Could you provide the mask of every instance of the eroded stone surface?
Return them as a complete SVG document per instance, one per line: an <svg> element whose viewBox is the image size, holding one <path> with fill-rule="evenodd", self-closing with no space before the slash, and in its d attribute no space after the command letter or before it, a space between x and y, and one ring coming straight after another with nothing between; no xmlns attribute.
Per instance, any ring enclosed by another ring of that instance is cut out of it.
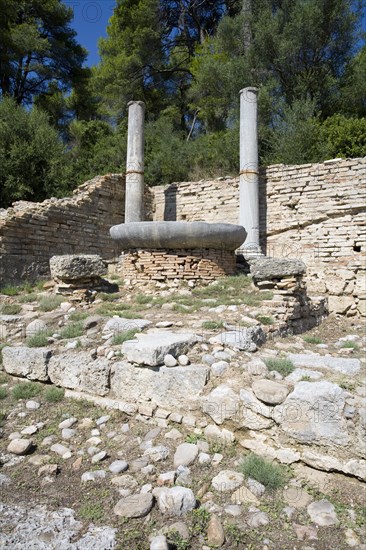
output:
<svg viewBox="0 0 366 550"><path fill-rule="evenodd" d="M2 352L3 364L4 370L10 374L17 376L25 377L31 380L48 381L48 367L52 352L51 350L43 348L31 348L24 346L18 346L16 347L3 347Z"/></svg>
<svg viewBox="0 0 366 550"><path fill-rule="evenodd" d="M48 368L48 373L51 381L55 384L66 388L75 389L102 396L106 395L109 390L109 379L110 365L107 359L103 358L92 359L89 353L85 352L79 352L77 353L62 353L51 358Z"/></svg>
<svg viewBox="0 0 366 550"><path fill-rule="evenodd" d="M176 333L169 331L159 331L147 334L137 334L135 340L126 342L122 345L122 351L128 361L139 365L158 366L164 364L164 358L168 353L176 357L184 353L197 341L197 337L192 333Z"/></svg>

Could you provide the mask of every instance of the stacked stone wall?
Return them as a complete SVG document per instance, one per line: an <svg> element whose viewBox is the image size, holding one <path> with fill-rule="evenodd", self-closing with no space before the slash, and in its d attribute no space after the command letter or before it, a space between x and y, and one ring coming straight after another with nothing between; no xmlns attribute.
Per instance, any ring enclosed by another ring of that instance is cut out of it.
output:
<svg viewBox="0 0 366 550"><path fill-rule="evenodd" d="M124 177L115 173L104 176L99 176L77 188L71 197L60 199L49 199L41 203L35 203L21 201L13 204L12 208L0 212L0 285L36 280L41 277L49 277L49 258L57 254L98 254L107 260L119 255L116 245L109 236L109 226L124 221Z"/></svg>
<svg viewBox="0 0 366 550"><path fill-rule="evenodd" d="M132 250L122 255L120 268L124 278L132 284L151 282L160 282L171 281L175 279L195 281L212 281L224 276L235 274L236 268L236 261L234 253L230 251L210 249L154 250L138 249L140 250Z"/></svg>
<svg viewBox="0 0 366 550"><path fill-rule="evenodd" d="M329 294L329 310L349 315L366 314L366 157L355 159L336 159L317 164L308 164L295 166L273 165L261 170L260 185L260 226L263 251L270 256L302 259L308 267L307 286L310 293ZM186 182L153 188L155 199L154 219L239 223L239 178L220 178L213 181Z"/></svg>

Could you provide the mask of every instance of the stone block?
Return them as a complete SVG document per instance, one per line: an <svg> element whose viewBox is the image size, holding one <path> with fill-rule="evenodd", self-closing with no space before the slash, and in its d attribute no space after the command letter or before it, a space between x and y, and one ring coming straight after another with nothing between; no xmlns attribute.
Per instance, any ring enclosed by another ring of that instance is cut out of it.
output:
<svg viewBox="0 0 366 550"><path fill-rule="evenodd" d="M2 350L3 364L4 370L9 374L24 377L30 380L48 381L48 367L52 352L50 349L43 348L29 348L25 346L19 346L17 347L4 347Z"/></svg>
<svg viewBox="0 0 366 550"><path fill-rule="evenodd" d="M101 396L107 395L109 388L109 382L110 366L109 361L105 358L99 358L92 360L88 352L81 352L77 353L63 353L53 356L49 362L48 371L50 381L61 387L83 391Z"/></svg>
<svg viewBox="0 0 366 550"><path fill-rule="evenodd" d="M99 278L106 274L107 270L107 265L99 255L62 255L51 257L50 262L51 278L58 279L65 281L70 281L93 278Z"/></svg>
<svg viewBox="0 0 366 550"><path fill-rule="evenodd" d="M128 361L139 365L158 366L163 364L165 355L170 354L176 357L187 352L198 340L197 336L192 333L178 333L167 331L159 331L146 334L137 334L134 340L124 342L122 346L122 351L125 355Z"/></svg>

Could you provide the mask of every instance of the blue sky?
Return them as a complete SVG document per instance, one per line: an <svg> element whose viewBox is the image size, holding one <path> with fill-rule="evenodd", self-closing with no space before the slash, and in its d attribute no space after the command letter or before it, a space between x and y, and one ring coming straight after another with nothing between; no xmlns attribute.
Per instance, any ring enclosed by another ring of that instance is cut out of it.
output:
<svg viewBox="0 0 366 550"><path fill-rule="evenodd" d="M115 0L64 0L64 4L73 9L74 14L74 18L71 24L72 28L77 31L77 39L80 44L88 50L89 54L86 64L89 66L94 65L99 61L98 48L98 39L103 36L106 36L106 29L109 19L113 13L113 9L115 5Z"/></svg>

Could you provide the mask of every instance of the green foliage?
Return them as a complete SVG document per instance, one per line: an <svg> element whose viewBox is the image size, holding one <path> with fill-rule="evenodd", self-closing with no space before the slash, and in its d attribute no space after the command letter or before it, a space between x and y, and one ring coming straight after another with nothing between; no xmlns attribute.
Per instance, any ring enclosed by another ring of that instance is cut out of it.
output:
<svg viewBox="0 0 366 550"><path fill-rule="evenodd" d="M27 303L36 302L38 299L38 295L35 293L29 293L31 294L26 294L19 297L18 300L21 303Z"/></svg>
<svg viewBox="0 0 366 550"><path fill-rule="evenodd" d="M261 457L254 454L251 454L244 458L240 465L240 471L248 478L252 478L261 483L267 488L271 490L275 490L284 486L287 478L285 467L270 462Z"/></svg>
<svg viewBox="0 0 366 550"><path fill-rule="evenodd" d="M17 315L21 310L21 306L18 304L4 304L0 306L0 313L4 315Z"/></svg>
<svg viewBox="0 0 366 550"><path fill-rule="evenodd" d="M2 400L6 398L7 396L7 389L3 387L0 387L0 400Z"/></svg>
<svg viewBox="0 0 366 550"><path fill-rule="evenodd" d="M44 393L45 400L51 403L59 402L63 400L65 392L63 388L59 388L54 386L47 388Z"/></svg>
<svg viewBox="0 0 366 550"><path fill-rule="evenodd" d="M82 519L94 522L100 520L103 516L103 504L101 503L92 503L86 502L80 507L79 511L79 515Z"/></svg>
<svg viewBox="0 0 366 550"><path fill-rule="evenodd" d="M210 513L204 508L199 508L194 510L190 513L190 517L192 522L190 528L192 536L202 535L206 533L208 523L210 519Z"/></svg>
<svg viewBox="0 0 366 550"><path fill-rule="evenodd" d="M67 339L74 338L81 336L84 334L84 328L82 323L80 322L72 322L61 329L60 334L61 338Z"/></svg>
<svg viewBox="0 0 366 550"><path fill-rule="evenodd" d="M89 315L89 313L87 312L75 312L77 311L70 313L69 319L72 321L78 322L86 319Z"/></svg>
<svg viewBox="0 0 366 550"><path fill-rule="evenodd" d="M9 296L15 296L19 294L20 293L20 289L19 287L11 286L6 286L1 289L1 294L3 294Z"/></svg>
<svg viewBox="0 0 366 550"><path fill-rule="evenodd" d="M42 311L47 312L52 311L57 308L59 307L63 300L64 299L60 296L56 296L49 295L51 296L43 296L39 301L39 309Z"/></svg>
<svg viewBox="0 0 366 550"><path fill-rule="evenodd" d="M349 349L358 350L359 348L359 346L356 341L355 343L354 341L346 340L348 341L344 341L341 346L342 348Z"/></svg>
<svg viewBox="0 0 366 550"><path fill-rule="evenodd" d="M366 118L347 117L342 114L335 114L324 121L320 128L319 140L323 147L322 158L351 158L362 157L366 155Z"/></svg>
<svg viewBox="0 0 366 550"><path fill-rule="evenodd" d="M12 96L18 104L31 102L33 96L46 91L50 82L57 82L61 89L66 89L72 83L77 80L77 76L86 57L86 51L75 40L76 32L69 27L73 17L73 11L71 7L67 7L61 0L20 0L16 2L5 0L1 0L0 5L1 17L0 21L2 58L0 69L1 73L0 84L1 96Z"/></svg>
<svg viewBox="0 0 366 550"><path fill-rule="evenodd" d="M322 339L320 337L313 335L305 335L303 338L304 341L310 344L320 344L322 343Z"/></svg>
<svg viewBox="0 0 366 550"><path fill-rule="evenodd" d="M270 325L274 324L274 319L270 316L259 315L256 317L258 321L260 321L261 324L266 325Z"/></svg>
<svg viewBox="0 0 366 550"><path fill-rule="evenodd" d="M59 196L66 192L67 187L64 178L64 168L63 164L64 146L61 142L56 130L50 126L46 114L35 108L29 111L19 106L10 98L0 99L0 164L2 168L0 174L0 207L8 207L13 202L20 199L24 200L39 201L51 196Z"/></svg>
<svg viewBox="0 0 366 550"><path fill-rule="evenodd" d="M209 330L213 330L223 328L224 325L223 321L204 321L202 324L202 328Z"/></svg>
<svg viewBox="0 0 366 550"><path fill-rule="evenodd" d="M33 382L22 382L15 385L12 390L12 394L15 399L29 399L36 396L40 394L43 388L42 388L41 384Z"/></svg>
<svg viewBox="0 0 366 550"><path fill-rule="evenodd" d="M138 329L133 329L122 332L118 332L113 335L112 344L113 345L120 345L125 341L133 339L136 333L140 332L139 331Z"/></svg>
<svg viewBox="0 0 366 550"><path fill-rule="evenodd" d="M48 338L50 334L49 331L40 331L35 334L27 338L26 343L27 347L43 347L48 345Z"/></svg>
<svg viewBox="0 0 366 550"><path fill-rule="evenodd" d="M267 365L268 370L272 371L276 371L280 373L281 375L286 376L292 373L295 368L291 360L284 358L269 358L265 360L266 367Z"/></svg>

